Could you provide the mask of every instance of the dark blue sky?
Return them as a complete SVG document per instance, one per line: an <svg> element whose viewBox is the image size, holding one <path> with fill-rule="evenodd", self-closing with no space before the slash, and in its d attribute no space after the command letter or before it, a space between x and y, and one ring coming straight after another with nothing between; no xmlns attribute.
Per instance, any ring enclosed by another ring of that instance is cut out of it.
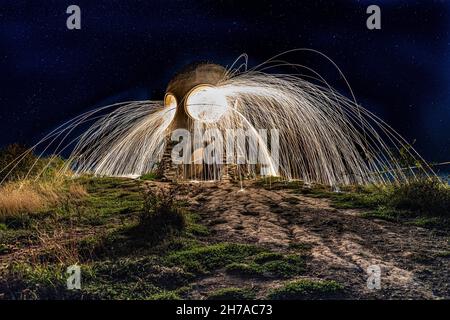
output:
<svg viewBox="0 0 450 320"><path fill-rule="evenodd" d="M250 65L255 65L282 51L303 47L314 48L327 54L339 65L347 77L360 103L383 118L411 142L416 139L415 148L430 161L450 161L450 1L374 1L254 1L121 1L51 1L3 1L0 6L0 120L1 129L0 146L16 141L31 144L62 122L97 105L133 99L162 99L167 81L183 65L198 60L207 60L226 65L230 65L238 55L246 51L250 57ZM305 64L317 70L345 95L349 93L334 69L322 59L303 54L289 56L289 61ZM378 4L382 11L382 30L370 31L364 26L367 17L365 10L369 4ZM66 8L71 4L80 5L82 13L82 30L70 31L66 28Z"/></svg>

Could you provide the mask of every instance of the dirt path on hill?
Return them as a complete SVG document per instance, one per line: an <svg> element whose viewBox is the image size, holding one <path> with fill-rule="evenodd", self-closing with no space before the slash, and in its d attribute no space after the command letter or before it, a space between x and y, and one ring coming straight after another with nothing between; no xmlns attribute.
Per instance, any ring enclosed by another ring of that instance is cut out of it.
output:
<svg viewBox="0 0 450 320"><path fill-rule="evenodd" d="M345 286L348 298L410 298L433 299L450 297L450 272L448 256L442 257L438 254L449 250L448 235L435 231L404 224L360 217L360 212L356 210L338 210L331 207L328 200L308 197L294 193L290 190L270 190L251 185L242 190L239 186L230 184L189 185L189 197L190 209L199 213L205 223L212 231L211 240L258 244L282 251L287 249L291 243L299 243L312 247L305 274L308 278L315 278L335 280ZM201 298L203 293L222 287L237 286L249 286L267 289L277 285L278 281L247 280L233 277L221 272L199 281L194 298ZM378 265L381 269L381 290L371 290L367 288L367 268L371 265Z"/></svg>

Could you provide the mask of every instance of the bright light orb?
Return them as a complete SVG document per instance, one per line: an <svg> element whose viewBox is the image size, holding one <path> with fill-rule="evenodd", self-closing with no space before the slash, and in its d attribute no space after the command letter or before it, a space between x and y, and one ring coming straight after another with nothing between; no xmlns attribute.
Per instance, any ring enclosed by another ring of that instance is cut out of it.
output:
<svg viewBox="0 0 450 320"><path fill-rule="evenodd" d="M166 94L164 100L164 104L166 107L173 108L175 109L177 106L177 101L174 95L170 94Z"/></svg>
<svg viewBox="0 0 450 320"><path fill-rule="evenodd" d="M206 123L213 123L218 121L228 110L228 105L226 97L220 89L210 86L202 85L193 89L188 95L186 103L186 111L189 116L198 121Z"/></svg>

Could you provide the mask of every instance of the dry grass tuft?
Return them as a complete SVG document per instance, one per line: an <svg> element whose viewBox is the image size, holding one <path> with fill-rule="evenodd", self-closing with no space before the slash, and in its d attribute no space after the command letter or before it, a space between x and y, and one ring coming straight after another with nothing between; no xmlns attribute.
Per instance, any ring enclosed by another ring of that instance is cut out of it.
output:
<svg viewBox="0 0 450 320"><path fill-rule="evenodd" d="M85 187L85 186L78 184L70 184L69 187L69 194L74 197L78 199L82 198L88 195L88 193Z"/></svg>
<svg viewBox="0 0 450 320"><path fill-rule="evenodd" d="M82 186L72 182L66 189L64 183L60 180L39 182L26 180L21 181L13 182L0 186L0 221L3 221L9 217L27 213L35 213L49 207L57 204L62 201L67 197L79 199L87 195L86 189Z"/></svg>
<svg viewBox="0 0 450 320"><path fill-rule="evenodd" d="M9 184L5 186L0 188L0 219L9 216L26 212L35 212L44 207L46 200L44 196L39 193L31 186L27 184L20 186L16 184Z"/></svg>
<svg viewBox="0 0 450 320"><path fill-rule="evenodd" d="M77 234L71 231L60 228L54 230L50 233L43 231L37 230L37 237L39 240L41 250L31 253L29 259L35 263L57 263L65 265L70 265L78 263L80 261L77 242L76 243Z"/></svg>

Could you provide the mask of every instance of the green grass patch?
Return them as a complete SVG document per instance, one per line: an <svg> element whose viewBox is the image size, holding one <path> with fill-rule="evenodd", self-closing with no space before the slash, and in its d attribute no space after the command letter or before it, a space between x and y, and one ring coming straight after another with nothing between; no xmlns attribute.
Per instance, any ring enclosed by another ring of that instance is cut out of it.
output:
<svg viewBox="0 0 450 320"><path fill-rule="evenodd" d="M147 298L149 300L181 300L181 298L176 292L172 291L163 291L163 292L155 294L152 295Z"/></svg>
<svg viewBox="0 0 450 320"><path fill-rule="evenodd" d="M208 295L207 299L210 300L254 300L255 298L255 293L253 290L245 288L239 288L232 287L228 288L225 288L214 291Z"/></svg>
<svg viewBox="0 0 450 320"><path fill-rule="evenodd" d="M450 187L435 179L423 179L396 186L395 185L385 186L372 185L366 186L350 186L342 187L340 192L333 192L329 187L317 185L307 188L301 188L295 191L311 197L324 198L330 198L333 207L340 209L370 209L362 215L368 218L377 218L392 221L406 220L409 223L426 227L448 228L450 217Z"/></svg>
<svg viewBox="0 0 450 320"><path fill-rule="evenodd" d="M273 190L292 189L298 189L304 186L304 185L303 181L297 180L287 180L282 177L271 176L267 177L264 177L260 178L256 181L254 183L255 186L261 187Z"/></svg>
<svg viewBox="0 0 450 320"><path fill-rule="evenodd" d="M60 265L39 265L41 264L32 265L24 263L14 263L7 270L2 272L0 279L0 292L6 294L9 299L68 299L73 298L76 292L67 290L67 278L66 269ZM82 268L82 274L89 274L86 270Z"/></svg>
<svg viewBox="0 0 450 320"><path fill-rule="evenodd" d="M450 258L450 251L443 251L436 254L437 257L446 258Z"/></svg>
<svg viewBox="0 0 450 320"><path fill-rule="evenodd" d="M419 227L430 228L448 228L449 226L449 221L450 220L439 217L438 217L419 216L407 222L409 224L414 225Z"/></svg>
<svg viewBox="0 0 450 320"><path fill-rule="evenodd" d="M343 293L343 286L334 281L324 280L317 281L315 280L302 279L288 282L282 286L271 291L268 296L268 299L277 300L290 300L313 299L325 299L334 298L338 297L338 295Z"/></svg>
<svg viewBox="0 0 450 320"><path fill-rule="evenodd" d="M362 213L361 216L367 218L375 218L384 220L389 221L398 221L402 214L401 212L395 210L382 208L377 209L379 210L373 210L366 212Z"/></svg>
<svg viewBox="0 0 450 320"><path fill-rule="evenodd" d="M197 214L190 212L189 212L185 214L186 222L186 232L191 235L194 236L206 236L210 234L210 232L208 228L200 223L201 217Z"/></svg>
<svg viewBox="0 0 450 320"><path fill-rule="evenodd" d="M210 233L209 229L205 226L200 224L194 223L190 223L192 224L187 224L186 231L188 233L194 236L206 236L210 234Z"/></svg>
<svg viewBox="0 0 450 320"><path fill-rule="evenodd" d="M283 254L276 252L263 252L259 254L258 254L253 257L253 261L260 264L263 263L271 261L283 259Z"/></svg>
<svg viewBox="0 0 450 320"><path fill-rule="evenodd" d="M271 278L276 277L287 278L301 274L304 272L305 263L302 257L298 255L288 254L290 255L283 255L276 253L262 253L252 257L251 256L248 262L236 262L226 265L226 272L235 275L253 277L264 277Z"/></svg>
<svg viewBox="0 0 450 320"><path fill-rule="evenodd" d="M144 173L141 177L140 175L140 180L152 181L160 179L162 177L156 172L150 172L145 174Z"/></svg>
<svg viewBox="0 0 450 320"><path fill-rule="evenodd" d="M187 271L199 274L204 274L227 265L234 262L238 262L250 256L263 251L264 249L251 245L230 243L220 243L216 244L196 247L191 249L178 251L171 253L166 257L167 261L173 265L177 265L181 266Z"/></svg>
<svg viewBox="0 0 450 320"><path fill-rule="evenodd" d="M93 262L88 265L81 265L81 290L67 290L67 275L65 266L57 264L47 265L33 264L15 264L6 271L2 271L0 279L0 291L9 299L173 299L193 280L193 275L178 267L165 265L158 256L129 257Z"/></svg>

